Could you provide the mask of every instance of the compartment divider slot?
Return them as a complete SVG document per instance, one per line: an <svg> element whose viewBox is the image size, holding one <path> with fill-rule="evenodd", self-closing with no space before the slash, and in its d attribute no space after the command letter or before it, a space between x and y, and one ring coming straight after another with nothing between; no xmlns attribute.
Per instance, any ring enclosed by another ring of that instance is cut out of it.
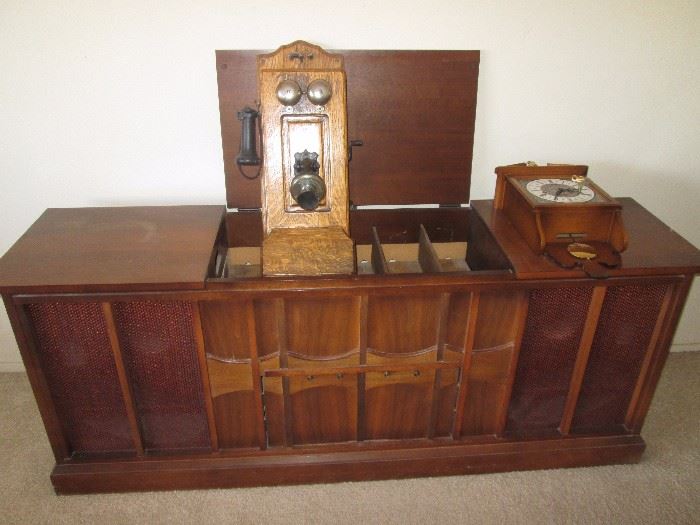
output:
<svg viewBox="0 0 700 525"><path fill-rule="evenodd" d="M388 266L377 230L374 225L372 228L372 239L371 262L375 274L382 275L390 273Z"/></svg>
<svg viewBox="0 0 700 525"><path fill-rule="evenodd" d="M438 255L427 233L423 224L420 224L419 229L419 240L418 261L424 273L439 273L443 271Z"/></svg>
<svg viewBox="0 0 700 525"><path fill-rule="evenodd" d="M428 274L470 271L466 261L467 242L453 242L433 243L430 239L424 224L419 224L418 243L382 243L376 226L372 226L371 264L373 273L378 275L395 274L407 274L424 273Z"/></svg>

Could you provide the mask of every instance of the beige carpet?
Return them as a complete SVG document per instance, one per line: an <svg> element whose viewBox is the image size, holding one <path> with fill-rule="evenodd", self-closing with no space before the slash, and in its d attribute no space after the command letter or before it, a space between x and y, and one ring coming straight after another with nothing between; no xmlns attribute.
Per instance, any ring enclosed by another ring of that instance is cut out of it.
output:
<svg viewBox="0 0 700 525"><path fill-rule="evenodd" d="M95 523L99 524L170 523L327 523L338 524L393 523L499 523L635 523L700 523L700 353L671 354L643 433L649 446L640 464L635 465L408 480L268 488L55 497L48 476L54 463L27 380L23 374L0 374L0 523Z"/></svg>

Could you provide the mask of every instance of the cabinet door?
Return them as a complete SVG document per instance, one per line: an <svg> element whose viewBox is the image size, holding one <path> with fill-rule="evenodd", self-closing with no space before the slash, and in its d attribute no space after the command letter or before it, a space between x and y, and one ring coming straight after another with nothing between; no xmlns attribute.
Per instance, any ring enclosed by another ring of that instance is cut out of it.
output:
<svg viewBox="0 0 700 525"><path fill-rule="evenodd" d="M431 432L431 415L436 371L428 367L438 359L442 315L447 298L437 294L390 296L370 295L368 302L366 364L387 367L386 371L366 373L365 390L366 439L391 439L428 437ZM392 371L395 366L411 366L408 370Z"/></svg>
<svg viewBox="0 0 700 525"><path fill-rule="evenodd" d="M221 301L200 301L202 328L206 352L206 360L219 447L224 448L254 447L264 445L264 438L260 429L262 422L261 408L258 403L260 384L259 370L256 364L257 358L256 326L249 326L248 315L248 308L255 308L255 304L244 301ZM267 312L263 305L257 305L263 318Z"/></svg>
<svg viewBox="0 0 700 525"><path fill-rule="evenodd" d="M286 416L288 420L288 440L295 444L339 442L357 440L358 387L357 376L342 369L360 364L360 320L361 298L357 296L287 299L279 316L284 321L280 327L284 337L284 346L281 350L280 359L283 367L298 374L283 379L285 394ZM329 373L323 371L329 368L342 370Z"/></svg>

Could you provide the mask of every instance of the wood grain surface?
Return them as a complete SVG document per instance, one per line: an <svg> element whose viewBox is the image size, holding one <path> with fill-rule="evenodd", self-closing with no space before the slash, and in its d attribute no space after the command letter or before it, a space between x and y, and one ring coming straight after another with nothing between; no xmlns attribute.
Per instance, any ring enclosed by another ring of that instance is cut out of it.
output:
<svg viewBox="0 0 700 525"><path fill-rule="evenodd" d="M296 275L307 276L319 275L350 274L354 273L354 254L352 241L340 227L326 227L324 228L288 228L276 229L264 240L262 252L263 268L263 275L272 276Z"/></svg>
<svg viewBox="0 0 700 525"><path fill-rule="evenodd" d="M258 57L258 75L262 133L263 138L262 193L263 226L265 235L278 228L314 228L336 226L349 233L347 163L347 129L345 76L342 66L342 57L331 55L317 47L301 42L295 42L271 54ZM312 211L304 210L293 201L290 194L290 187L295 175L293 168L295 160L294 155L305 150L318 154L319 176L326 184L326 195L319 207ZM276 95L278 84L284 80L295 80L304 90L313 80L324 80L331 85L332 96L324 106L315 106L305 96L294 106L286 107L279 102ZM292 60L288 57L294 53L308 58L304 60Z"/></svg>
<svg viewBox="0 0 700 525"><path fill-rule="evenodd" d="M13 290L94 291L126 289L200 289L204 287L204 281L219 227L225 210L222 206L154 206L150 207L116 207L61 209L48 209L0 260L0 291L5 292Z"/></svg>
<svg viewBox="0 0 700 525"><path fill-rule="evenodd" d="M353 148L353 160L349 163L350 199L353 204L467 203L469 196L479 65L479 51L414 51L341 50L333 52L343 55L347 80L348 140L363 140L364 146ZM256 84L256 57L261 51L220 51L216 52L217 75L222 141L228 206L239 208L261 208L260 179L249 180L239 174L235 161L240 145L240 123L235 116L245 105L253 106L258 98Z"/></svg>

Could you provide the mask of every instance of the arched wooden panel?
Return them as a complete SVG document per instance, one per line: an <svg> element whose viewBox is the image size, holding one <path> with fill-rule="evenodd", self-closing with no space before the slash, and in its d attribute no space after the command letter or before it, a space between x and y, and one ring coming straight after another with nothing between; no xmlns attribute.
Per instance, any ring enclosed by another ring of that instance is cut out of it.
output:
<svg viewBox="0 0 700 525"><path fill-rule="evenodd" d="M262 445L259 434L260 417L257 413L259 409L256 398L259 380L254 378L254 368L251 356L256 354L256 349L251 347L251 331L255 331L255 327L248 326L247 317L247 309L251 306L245 301L202 301L200 305L200 309L215 423L220 448L249 447Z"/></svg>

